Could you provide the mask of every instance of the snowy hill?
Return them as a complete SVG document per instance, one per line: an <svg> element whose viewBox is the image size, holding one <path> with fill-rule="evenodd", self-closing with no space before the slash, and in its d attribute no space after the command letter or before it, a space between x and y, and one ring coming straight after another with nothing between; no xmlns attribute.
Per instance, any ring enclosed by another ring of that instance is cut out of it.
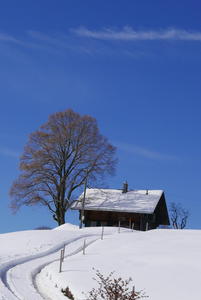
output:
<svg viewBox="0 0 201 300"><path fill-rule="evenodd" d="M63 299L67 299L61 292L61 288L69 287L76 299L84 299L85 297L82 292L86 292L97 285L93 278L95 274L94 268L107 276L111 271L115 271L114 276L121 276L125 279L132 277L136 290L145 290L150 300L198 300L200 294L201 254L201 230L154 230L146 232L134 231L122 228L119 234L117 228L107 226L104 230L104 237L101 241L101 227L79 229L75 226L66 224L53 230L39 230L18 232L0 235L0 300L14 300ZM65 245L65 257L62 267L63 272L59 273L59 264L60 250ZM85 239L87 246L85 255L81 252Z"/></svg>

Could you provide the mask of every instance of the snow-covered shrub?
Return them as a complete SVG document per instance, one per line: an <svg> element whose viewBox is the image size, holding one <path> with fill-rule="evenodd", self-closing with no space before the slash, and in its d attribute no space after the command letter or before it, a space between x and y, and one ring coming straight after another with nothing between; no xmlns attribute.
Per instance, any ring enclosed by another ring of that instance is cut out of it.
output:
<svg viewBox="0 0 201 300"><path fill-rule="evenodd" d="M122 277L116 278L113 277L114 272L111 272L106 278L105 276L101 274L99 270L97 270L96 273L96 278L93 279L98 283L98 287L97 289L93 288L86 296L86 300L134 300L141 299L147 297L143 291L135 291L135 287L130 288L130 283L132 280L130 277L127 281L121 278Z"/></svg>

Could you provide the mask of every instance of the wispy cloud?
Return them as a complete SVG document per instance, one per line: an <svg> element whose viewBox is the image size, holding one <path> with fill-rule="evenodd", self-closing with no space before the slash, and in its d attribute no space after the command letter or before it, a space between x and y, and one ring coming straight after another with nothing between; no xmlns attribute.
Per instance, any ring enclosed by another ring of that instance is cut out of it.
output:
<svg viewBox="0 0 201 300"><path fill-rule="evenodd" d="M15 44L22 46L29 46L31 45L27 42L14 37L14 36L8 34L2 33L0 33L0 42L3 42Z"/></svg>
<svg viewBox="0 0 201 300"><path fill-rule="evenodd" d="M17 43L21 43L21 41L17 39L10 35L6 34L0 33L0 41L8 42Z"/></svg>
<svg viewBox="0 0 201 300"><path fill-rule="evenodd" d="M66 44L65 37L58 34L54 36L55 35L48 35L38 31L35 31L27 30L24 35L19 38L17 38L13 36L6 33L0 33L0 42L14 43L20 45L29 47L34 46L34 47L40 44L51 44L57 46L66 46Z"/></svg>
<svg viewBox="0 0 201 300"><path fill-rule="evenodd" d="M21 153L14 150L4 147L0 147L0 156L5 156L15 158L19 158L21 154L19 154Z"/></svg>
<svg viewBox="0 0 201 300"><path fill-rule="evenodd" d="M92 30L85 27L72 28L66 33L59 32L55 33L46 33L38 31L27 30L19 36L15 36L11 34L0 32L0 43L10 44L12 46L48 51L50 53L62 55L66 55L66 51L79 54L81 53L92 56L97 54L100 55L109 55L109 56L118 54L136 58L147 55L147 49L133 49L133 43L128 44L122 43L118 43L118 48L108 43L103 43L104 40L113 41L157 41L163 40L166 41L170 40L181 41L201 41L201 31L196 31L177 29L175 28L159 30L136 30L131 27L126 26L119 30L110 28L106 28L98 30ZM90 43L87 38L91 38ZM83 37L83 39L76 38L78 37Z"/></svg>
<svg viewBox="0 0 201 300"><path fill-rule="evenodd" d="M170 40L193 41L201 41L201 31L194 31L178 29L174 28L161 30L136 30L129 26L125 26L120 30L116 30L109 28L105 28L101 30L91 30L85 27L82 27L71 29L71 32L79 36L97 39L104 40L111 40L132 41L136 41L140 40L143 41L166 40Z"/></svg>
<svg viewBox="0 0 201 300"><path fill-rule="evenodd" d="M19 46L25 48L39 48L40 46L40 44L39 43L35 43L34 44L33 39L27 39L27 36L26 36L23 38L17 38L11 35L4 33L0 33L0 43L4 43Z"/></svg>
<svg viewBox="0 0 201 300"><path fill-rule="evenodd" d="M17 38L11 35L4 33L0 33L0 42L10 44L14 44L17 46L21 46L27 48L42 49L56 52L69 50L74 52L76 51L92 55L93 51L87 46L89 45L81 45L79 44L77 39L71 39L69 34L63 34L59 33L55 34L46 34L42 32L37 31L27 30L21 37Z"/></svg>
<svg viewBox="0 0 201 300"><path fill-rule="evenodd" d="M131 154L144 157L148 159L160 160L165 161L176 161L179 159L176 156L162 153L161 152L153 151L149 149L135 145L128 144L119 142L115 143L114 143L117 147L119 149Z"/></svg>

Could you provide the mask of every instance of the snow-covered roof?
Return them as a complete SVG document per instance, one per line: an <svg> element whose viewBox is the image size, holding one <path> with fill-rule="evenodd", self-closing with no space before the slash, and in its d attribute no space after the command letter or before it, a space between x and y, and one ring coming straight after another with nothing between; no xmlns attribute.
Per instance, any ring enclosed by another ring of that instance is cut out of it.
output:
<svg viewBox="0 0 201 300"><path fill-rule="evenodd" d="M146 190L132 190L122 194L122 190L112 189L87 189L86 192L85 202L84 209L87 210L113 211L122 212L126 212L145 213L149 214L153 213L162 195L163 191L161 190L148 190L148 194ZM83 192L75 203L72 208L73 209L82 210L82 201L84 194Z"/></svg>

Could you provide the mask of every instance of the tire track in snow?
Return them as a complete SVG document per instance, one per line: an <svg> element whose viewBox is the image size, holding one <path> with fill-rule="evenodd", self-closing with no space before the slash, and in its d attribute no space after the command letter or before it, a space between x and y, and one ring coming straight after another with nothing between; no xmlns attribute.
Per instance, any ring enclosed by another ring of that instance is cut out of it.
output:
<svg viewBox="0 0 201 300"><path fill-rule="evenodd" d="M0 290L4 294L0 296L0 300L36 300L47 299L42 296L39 291L35 282L36 275L47 265L54 261L59 260L58 256L59 250L63 248L65 242L62 242L54 247L42 253L37 254L17 259L14 259L8 262L1 265L0 276ZM76 242L77 241L82 240L86 238L94 238L93 242L100 238L100 235L96 234L86 234L73 239L67 240L65 244L67 246ZM82 250L82 247L78 247L80 248L65 256L68 257L74 255ZM35 262L36 264L31 270L27 268L27 264L31 264ZM23 286L19 285L22 280L22 273L26 279ZM15 271L21 272L16 275ZM29 286L26 286L27 282ZM89 243L86 245L89 246ZM38 265L37 263L38 259Z"/></svg>

